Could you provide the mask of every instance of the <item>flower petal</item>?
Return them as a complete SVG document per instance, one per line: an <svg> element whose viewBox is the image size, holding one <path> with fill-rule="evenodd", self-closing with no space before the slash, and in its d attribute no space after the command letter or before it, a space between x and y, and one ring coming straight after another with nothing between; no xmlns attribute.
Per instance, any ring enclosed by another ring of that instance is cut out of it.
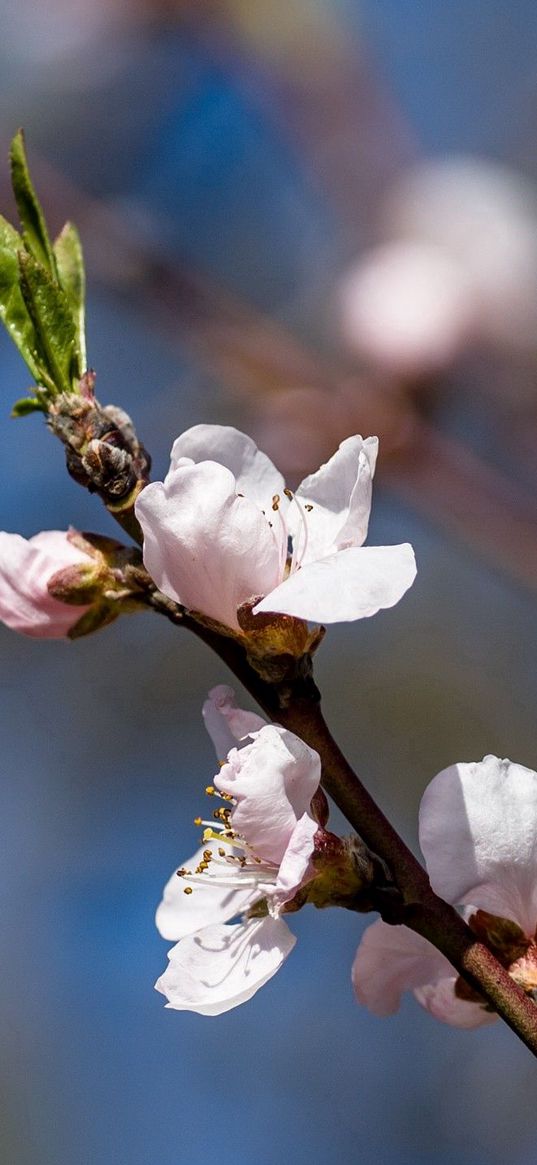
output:
<svg viewBox="0 0 537 1165"><path fill-rule="evenodd" d="M378 448L378 440L375 436L365 439L358 435L347 438L341 443L337 452L315 473L307 477L297 489L296 496L303 507L309 506L306 519L308 534L305 550L300 551L302 533L296 519L293 506L289 507L288 518L289 524L293 523L294 536L298 541L299 559L302 565L327 556L344 545L361 546L366 538L371 504L372 483Z"/></svg>
<svg viewBox="0 0 537 1165"><path fill-rule="evenodd" d="M390 607L399 601L414 580L416 573L414 553L409 543L385 547L351 547L298 569L274 590L266 595L253 609L254 613L276 612L295 616L312 622L323 623L350 621L376 614L378 610Z"/></svg>
<svg viewBox="0 0 537 1165"><path fill-rule="evenodd" d="M214 746L219 763L223 764L228 753L239 741L262 728L267 722L257 714L237 707L234 690L226 685L218 685L211 690L202 710L205 726Z"/></svg>
<svg viewBox="0 0 537 1165"><path fill-rule="evenodd" d="M444 770L431 781L423 796L420 809L420 842L433 888L451 903L466 903L519 923L527 936L533 936L537 926L537 774L531 769L488 755L482 762L457 764Z"/></svg>
<svg viewBox="0 0 537 1165"><path fill-rule="evenodd" d="M243 602L274 587L280 579L280 549L268 522L253 503L236 495L235 479L229 470L212 462L204 462L198 465L186 465L169 474L164 483L154 483L145 487L136 502L136 513L144 533L144 564L157 585L167 596L232 628L238 629L236 610Z"/></svg>
<svg viewBox="0 0 537 1165"><path fill-rule="evenodd" d="M415 990L414 994L418 1002L437 1019L453 1026L468 1030L493 1023L499 1018L496 1013L488 1011L478 1003L458 998L454 991L456 978L454 974L449 978L443 978L434 984L428 984Z"/></svg>
<svg viewBox="0 0 537 1165"><path fill-rule="evenodd" d="M270 896L273 906L279 908L293 897L301 886L315 873L311 860L314 847L314 838L318 828L318 824L309 813L304 813L295 826L280 865L274 891Z"/></svg>
<svg viewBox="0 0 537 1165"><path fill-rule="evenodd" d="M255 736L252 743L230 752L227 762L214 779L214 784L220 791L230 793L237 801L232 813L232 828L244 837L257 856L276 865L280 864L299 818L309 811L311 800L320 783L321 767L319 755L290 731L276 725L265 725Z"/></svg>
<svg viewBox="0 0 537 1165"><path fill-rule="evenodd" d="M171 455L171 469L173 470L180 459L187 457L198 463L204 461L215 461L229 469L236 479L236 493L242 493L260 508L269 511L274 494L283 495L285 481L268 456L259 450L251 438L234 427L203 424L199 424L184 432L174 443Z"/></svg>
<svg viewBox="0 0 537 1165"><path fill-rule="evenodd" d="M252 920L233 926L216 925L207 927L197 934L186 937L169 952L169 966L154 986L167 997L167 1007L181 1010L189 1010L205 1015L218 1015L250 999L279 969L295 945L296 939L283 921L270 918Z"/></svg>
<svg viewBox="0 0 537 1165"><path fill-rule="evenodd" d="M47 585L52 576L64 567L90 560L89 556L71 544L65 531L44 531L27 540L19 535L0 532L0 619L12 629L34 637L59 638L64 637L89 607L84 605L76 606L64 603L52 597L48 592Z"/></svg>
<svg viewBox="0 0 537 1165"><path fill-rule="evenodd" d="M176 941L213 923L223 923L245 912L261 895L249 886L241 890L215 885L211 878L213 863L200 882L192 884L178 875L176 869L163 890L163 898L157 909L155 921L160 934L167 939ZM190 871L194 871L201 861L205 850L209 850L217 856L218 842L209 842L201 847L184 866ZM218 875L226 877L226 866L218 863ZM191 885L192 893L184 893ZM235 872L230 867L230 876Z"/></svg>
<svg viewBox="0 0 537 1165"><path fill-rule="evenodd" d="M440 977L454 978L454 970L446 958L424 938L404 926L390 926L379 919L366 929L357 951L352 970L352 980L357 999L378 1016L390 1015L398 1010L403 992L437 981Z"/></svg>
<svg viewBox="0 0 537 1165"><path fill-rule="evenodd" d="M456 973L446 958L424 938L404 926L389 926L380 920L367 927L357 951L352 970L352 981L358 1001L366 1006L376 1015L387 1016L398 1010L403 992L412 991L420 1004L438 1019L458 1027L471 1028L492 1022L497 1018L475 1002L458 999L455 993Z"/></svg>

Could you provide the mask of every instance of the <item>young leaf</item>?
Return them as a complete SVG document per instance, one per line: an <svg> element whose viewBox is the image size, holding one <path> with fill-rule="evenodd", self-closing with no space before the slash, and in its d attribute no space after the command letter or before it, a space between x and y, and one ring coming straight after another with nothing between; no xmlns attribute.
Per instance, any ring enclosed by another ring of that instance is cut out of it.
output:
<svg viewBox="0 0 537 1165"><path fill-rule="evenodd" d="M65 294L71 310L75 326L77 352L79 359L78 375L82 376L86 370L85 321L85 275L83 255L80 237L75 226L68 222L64 226L53 246L57 267L59 282Z"/></svg>
<svg viewBox="0 0 537 1165"><path fill-rule="evenodd" d="M57 278L56 263L43 212L30 177L25 150L24 135L21 128L14 137L11 145L10 158L13 189L21 222L23 240L27 250L49 273L53 278Z"/></svg>
<svg viewBox="0 0 537 1165"><path fill-rule="evenodd" d="M11 411L11 416L17 418L28 415L34 411L46 412L46 405L38 399L34 397L24 397L15 402Z"/></svg>
<svg viewBox="0 0 537 1165"><path fill-rule="evenodd" d="M56 391L73 392L72 380L77 374L75 340L75 327L66 295L60 286L53 281L45 269L28 253L21 251L18 255L21 291L47 360L48 372Z"/></svg>
<svg viewBox="0 0 537 1165"><path fill-rule="evenodd" d="M46 360L19 286L19 274L18 253L22 248L22 241L17 231L4 219L0 215L0 318L23 358L36 382L46 383Z"/></svg>

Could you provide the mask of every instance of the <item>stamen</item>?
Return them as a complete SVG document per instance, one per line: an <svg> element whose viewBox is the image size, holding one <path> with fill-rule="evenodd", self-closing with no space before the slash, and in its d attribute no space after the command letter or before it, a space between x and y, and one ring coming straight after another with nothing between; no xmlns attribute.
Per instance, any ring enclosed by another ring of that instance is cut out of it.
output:
<svg viewBox="0 0 537 1165"><path fill-rule="evenodd" d="M299 514L303 536L303 544L299 553L299 536L293 537L293 551L289 574L299 568L304 557L308 543L308 528L306 518L302 506L294 494L290 491L285 490L286 494L289 498L296 505ZM309 512L313 507L310 505L305 505L305 509Z"/></svg>

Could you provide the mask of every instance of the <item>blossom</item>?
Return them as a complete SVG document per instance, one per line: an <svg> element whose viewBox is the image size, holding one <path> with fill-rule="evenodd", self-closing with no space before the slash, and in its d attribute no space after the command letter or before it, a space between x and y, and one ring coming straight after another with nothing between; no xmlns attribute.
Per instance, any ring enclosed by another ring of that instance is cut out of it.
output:
<svg viewBox="0 0 537 1165"><path fill-rule="evenodd" d="M320 757L291 732L236 707L231 689L220 687L213 690L204 708L205 719L218 750L226 735L236 740L207 794L222 801L211 820L195 822L205 826L203 844L193 857L170 878L155 918L162 937L179 941L169 954L169 965L155 986L167 997L169 1007L217 1015L250 998L280 967L296 941L279 913L313 874L311 860L317 826L309 808L320 781ZM240 922L226 926L236 916L243 916Z"/></svg>
<svg viewBox="0 0 537 1165"><path fill-rule="evenodd" d="M480 763L462 763L449 767L436 776L425 791L420 808L420 842L433 890L453 905L461 905L475 935L486 942L517 983L534 998L537 987L537 773L518 764L489 755ZM391 926L377 920L364 934L353 965L353 981L357 998L379 1016L396 1012L403 991L412 990L419 1003L438 1019L456 1026L470 1028L494 1021L496 1016L486 1009L485 1002L460 979L445 957L423 938L404 926Z"/></svg>
<svg viewBox="0 0 537 1165"><path fill-rule="evenodd" d="M92 558L70 540L70 531L44 531L27 540L20 535L0 532L0 619L9 627L30 636L49 638L60 638L66 636L88 608L86 605L73 605L65 603L52 596L49 590L49 584L55 575L64 568L92 563Z"/></svg>
<svg viewBox="0 0 537 1165"><path fill-rule="evenodd" d="M230 427L197 424L174 442L169 473L164 481L145 486L136 503L136 513L144 534L144 563L162 593L189 608L238 632L240 626L237 611L244 603L253 602L253 614L276 613L318 623L346 621L369 616L396 603L413 582L416 571L413 551L409 545L365 547L378 442L376 438L348 437L329 461L302 482L295 494L286 489L284 479L266 455L246 435Z"/></svg>

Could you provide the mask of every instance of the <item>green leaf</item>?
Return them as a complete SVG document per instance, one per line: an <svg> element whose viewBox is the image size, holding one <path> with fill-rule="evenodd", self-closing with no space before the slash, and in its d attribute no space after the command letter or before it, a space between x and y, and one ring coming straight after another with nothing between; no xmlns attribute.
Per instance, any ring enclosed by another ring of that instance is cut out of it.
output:
<svg viewBox="0 0 537 1165"><path fill-rule="evenodd" d="M56 263L43 212L31 180L26 157L24 135L21 128L14 137L11 145L10 158L13 189L21 222L23 240L27 250L53 277L57 279Z"/></svg>
<svg viewBox="0 0 537 1165"><path fill-rule="evenodd" d="M36 382L46 382L46 359L41 347L35 328L26 306L19 284L19 273L18 254L22 247L22 241L17 231L4 219L0 216L0 318L23 358Z"/></svg>
<svg viewBox="0 0 537 1165"><path fill-rule="evenodd" d="M59 282L65 294L71 310L75 326L76 346L78 357L78 376L82 376L86 370L85 319L85 275L83 253L80 239L77 229L72 223L68 222L64 226L53 246L56 260Z"/></svg>
<svg viewBox="0 0 537 1165"><path fill-rule="evenodd" d="M25 416L36 411L46 412L46 405L41 401L34 397L24 397L15 402L11 411L11 416L17 418Z"/></svg>
<svg viewBox="0 0 537 1165"><path fill-rule="evenodd" d="M27 252L19 251L18 256L21 291L38 336L40 344L46 356L47 370L53 383L53 391L73 392L73 378L77 376L77 360L75 342L75 326L66 295L60 286L54 282L45 269Z"/></svg>

